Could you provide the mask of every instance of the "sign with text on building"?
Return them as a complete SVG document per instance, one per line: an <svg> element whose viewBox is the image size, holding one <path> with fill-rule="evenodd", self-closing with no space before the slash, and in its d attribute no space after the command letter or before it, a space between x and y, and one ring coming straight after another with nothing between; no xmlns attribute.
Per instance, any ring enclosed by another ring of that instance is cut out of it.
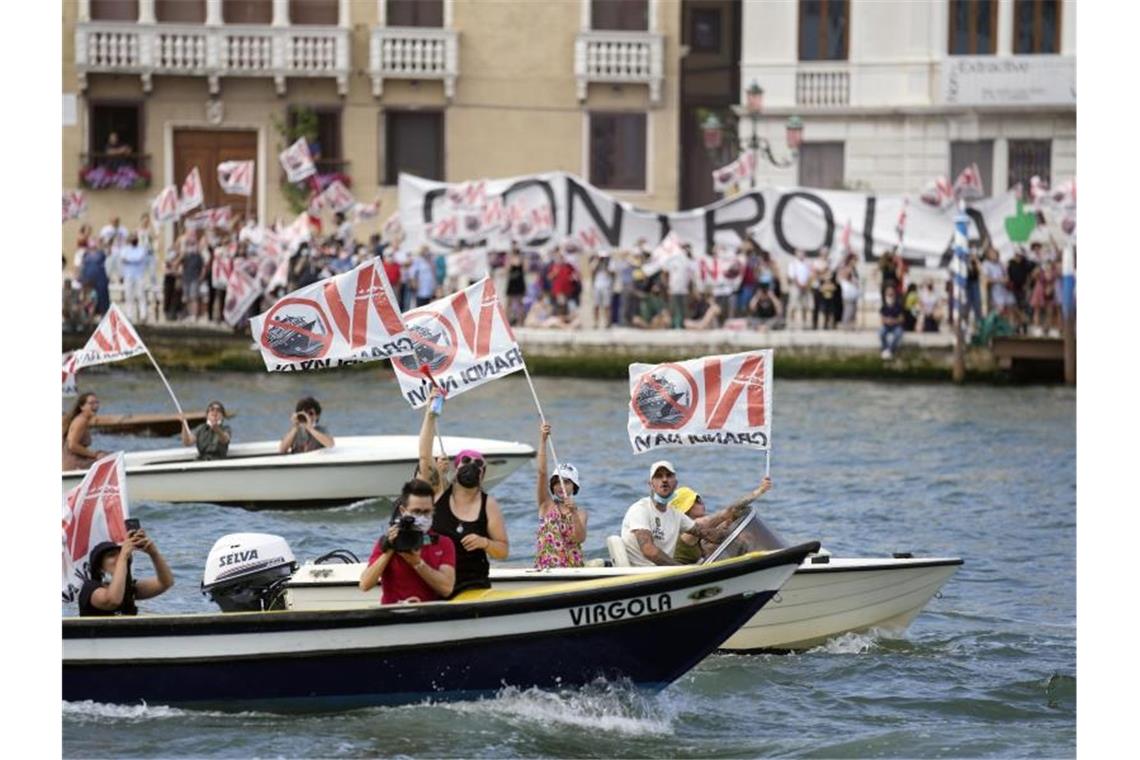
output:
<svg viewBox="0 0 1140 760"><path fill-rule="evenodd" d="M1076 82L1075 59L1070 56L1028 55L1024 56L948 56L942 64L942 93L945 104L972 106L1051 105L1076 105Z"/></svg>

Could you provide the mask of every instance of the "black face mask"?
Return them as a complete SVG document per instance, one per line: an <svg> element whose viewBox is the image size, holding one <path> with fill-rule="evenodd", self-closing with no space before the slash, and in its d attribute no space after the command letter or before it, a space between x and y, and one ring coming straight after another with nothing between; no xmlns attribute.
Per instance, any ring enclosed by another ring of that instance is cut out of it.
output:
<svg viewBox="0 0 1140 760"><path fill-rule="evenodd" d="M474 488L479 484L482 468L472 463L468 463L459 467L457 471L456 480L458 484L466 488Z"/></svg>

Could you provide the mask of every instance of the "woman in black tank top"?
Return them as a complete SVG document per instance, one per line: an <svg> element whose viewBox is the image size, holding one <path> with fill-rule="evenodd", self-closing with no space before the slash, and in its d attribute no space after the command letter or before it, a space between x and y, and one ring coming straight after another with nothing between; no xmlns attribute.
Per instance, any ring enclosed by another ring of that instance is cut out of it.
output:
<svg viewBox="0 0 1140 760"><path fill-rule="evenodd" d="M448 487L440 496L435 505L435 513L433 521L433 529L436 533L450 537L455 545L456 555L455 582L453 594L469 588L489 588L489 562L485 549L468 550L462 545L462 538L466 535L488 535L487 520L487 493L482 491L479 513L474 521L460 521L453 513L450 507L452 488Z"/></svg>

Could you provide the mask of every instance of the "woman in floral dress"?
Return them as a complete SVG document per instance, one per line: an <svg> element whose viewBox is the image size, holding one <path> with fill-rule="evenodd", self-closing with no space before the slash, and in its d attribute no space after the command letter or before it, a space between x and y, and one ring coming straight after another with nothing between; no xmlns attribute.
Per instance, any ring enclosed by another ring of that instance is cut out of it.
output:
<svg viewBox="0 0 1140 760"><path fill-rule="evenodd" d="M585 541L588 515L574 503L580 488L578 471L572 464L564 463L557 468L553 476L547 478L547 445L551 429L549 424L541 424L540 429L540 443L537 456L537 482L536 497L540 520L537 533L535 568L583 567L581 545Z"/></svg>

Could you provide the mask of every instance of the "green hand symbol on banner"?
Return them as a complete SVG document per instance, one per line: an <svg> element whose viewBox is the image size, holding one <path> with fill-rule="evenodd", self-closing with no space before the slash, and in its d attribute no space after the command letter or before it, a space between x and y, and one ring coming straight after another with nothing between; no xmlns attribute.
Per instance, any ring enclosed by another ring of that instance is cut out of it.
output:
<svg viewBox="0 0 1140 760"><path fill-rule="evenodd" d="M1016 206L1016 214L1005 218L1004 223L1010 242L1021 243L1028 241L1030 236L1037 226L1037 218L1035 213L1023 211L1023 202L1019 199Z"/></svg>

